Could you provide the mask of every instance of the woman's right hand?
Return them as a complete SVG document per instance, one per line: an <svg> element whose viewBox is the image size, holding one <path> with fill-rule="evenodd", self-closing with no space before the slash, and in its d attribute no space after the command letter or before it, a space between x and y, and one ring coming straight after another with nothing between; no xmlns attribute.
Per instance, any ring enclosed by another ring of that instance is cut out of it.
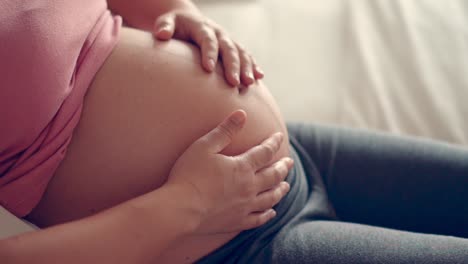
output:
<svg viewBox="0 0 468 264"><path fill-rule="evenodd" d="M201 221L196 230L197 234L208 234L240 231L257 227L262 225L275 216L275 211L271 208L280 201L289 190L289 184L284 180L293 164L293 159L285 157L268 166L281 146L283 135L279 133L274 134L260 144L237 156L226 156L219 153L229 145L234 137L242 128L245 123L246 113L241 110L236 110L219 125L207 134L193 143L177 160L171 171L167 184L175 184L187 187L192 191L202 213Z"/></svg>

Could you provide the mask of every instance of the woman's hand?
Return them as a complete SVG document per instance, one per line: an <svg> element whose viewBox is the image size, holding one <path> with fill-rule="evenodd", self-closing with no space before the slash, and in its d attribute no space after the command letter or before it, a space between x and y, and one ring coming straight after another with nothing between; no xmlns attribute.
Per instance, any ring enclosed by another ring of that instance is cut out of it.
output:
<svg viewBox="0 0 468 264"><path fill-rule="evenodd" d="M268 166L280 147L283 137L280 133L275 134L256 146L237 156L227 156L219 154L232 140L241 129L245 122L246 115L244 111L238 110L233 113L218 126L210 132L192 144L180 157L172 168L167 184L185 185L191 190L198 201L203 213L201 223L197 229L197 233L205 234L214 233L222 233L245 230L260 226L275 216L275 211L271 208L280 201L289 190L289 184L283 181L287 175L293 163L292 159L286 157Z"/></svg>
<svg viewBox="0 0 468 264"><path fill-rule="evenodd" d="M209 72L214 71L219 53L223 62L225 78L231 86L237 86L242 82L243 85L248 86L254 83L256 79L261 79L264 75L251 55L249 55L243 47L231 39L225 31L217 24L204 16L195 8L188 9L175 9L160 16L155 20L154 33L157 39L162 40L168 40L174 38L182 40L195 42L201 49L202 65L205 70Z"/></svg>

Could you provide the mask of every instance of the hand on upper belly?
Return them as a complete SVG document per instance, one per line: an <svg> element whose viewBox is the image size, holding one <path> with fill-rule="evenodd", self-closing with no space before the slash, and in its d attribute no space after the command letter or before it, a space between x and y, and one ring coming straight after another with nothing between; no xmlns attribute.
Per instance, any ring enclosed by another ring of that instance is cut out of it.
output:
<svg viewBox="0 0 468 264"><path fill-rule="evenodd" d="M218 57L222 57L222 63L225 69L224 74L227 82L231 85L235 87L242 83L246 86L252 85L257 80L263 78L263 73L252 58L243 47L229 37L226 31L214 22L204 16L193 6L189 5L189 8L172 10L162 15L156 20L154 34L160 40L168 40L174 38L186 41L192 41L196 43L200 49L201 53L201 64L206 71L211 72L215 69Z"/></svg>

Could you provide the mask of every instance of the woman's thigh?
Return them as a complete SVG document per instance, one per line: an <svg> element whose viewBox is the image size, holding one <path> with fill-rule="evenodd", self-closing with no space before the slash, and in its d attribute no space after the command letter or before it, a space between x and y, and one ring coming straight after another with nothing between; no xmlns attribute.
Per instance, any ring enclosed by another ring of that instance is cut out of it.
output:
<svg viewBox="0 0 468 264"><path fill-rule="evenodd" d="M307 151L323 180L330 202L334 208L339 219L349 221L413 231L468 237L468 208L465 204L468 200L468 149L461 147L428 140L394 136L387 134L335 127L303 124L296 124L289 127L290 134L296 138Z"/></svg>
<svg viewBox="0 0 468 264"><path fill-rule="evenodd" d="M468 239L446 236L415 233L351 223L328 221L297 221L282 230L273 240L269 247L264 250L263 259L257 262L270 263L357 263L362 264L367 263L371 264L378 263L407 264L420 263L467 263L468 257Z"/></svg>

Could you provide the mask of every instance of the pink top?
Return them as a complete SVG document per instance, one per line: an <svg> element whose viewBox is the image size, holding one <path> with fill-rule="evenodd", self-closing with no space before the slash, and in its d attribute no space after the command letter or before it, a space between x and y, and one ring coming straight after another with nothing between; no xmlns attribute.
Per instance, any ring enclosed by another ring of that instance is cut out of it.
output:
<svg viewBox="0 0 468 264"><path fill-rule="evenodd" d="M84 96L94 76L117 42L121 21L121 17L113 17L108 10L106 0L1 0L0 5L0 205L19 217L27 215L39 202L48 183L65 154L73 132L80 118Z"/></svg>

